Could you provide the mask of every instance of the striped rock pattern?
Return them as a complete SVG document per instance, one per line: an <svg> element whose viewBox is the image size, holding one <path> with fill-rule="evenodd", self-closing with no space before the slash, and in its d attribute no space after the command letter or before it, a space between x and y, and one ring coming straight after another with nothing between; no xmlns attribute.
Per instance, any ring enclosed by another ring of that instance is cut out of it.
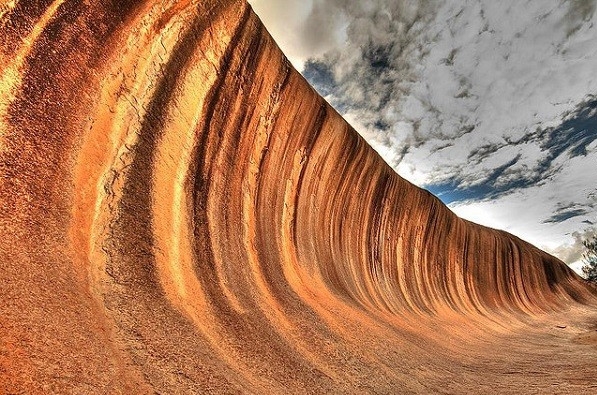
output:
<svg viewBox="0 0 597 395"><path fill-rule="evenodd" d="M292 68L245 1L0 0L0 393L497 393L594 393L597 380L597 293L558 260L507 233L478 226L458 218L435 197L400 178L344 120Z"/></svg>

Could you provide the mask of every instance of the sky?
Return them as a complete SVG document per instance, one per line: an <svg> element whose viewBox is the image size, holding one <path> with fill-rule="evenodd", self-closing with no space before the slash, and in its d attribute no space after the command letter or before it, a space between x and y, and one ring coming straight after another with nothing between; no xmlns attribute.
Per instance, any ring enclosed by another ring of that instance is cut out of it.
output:
<svg viewBox="0 0 597 395"><path fill-rule="evenodd" d="M290 61L401 176L435 194L459 216L487 226L505 230L555 255L578 270L582 264L583 240L597 233L597 0L297 0L250 0L251 4Z"/></svg>

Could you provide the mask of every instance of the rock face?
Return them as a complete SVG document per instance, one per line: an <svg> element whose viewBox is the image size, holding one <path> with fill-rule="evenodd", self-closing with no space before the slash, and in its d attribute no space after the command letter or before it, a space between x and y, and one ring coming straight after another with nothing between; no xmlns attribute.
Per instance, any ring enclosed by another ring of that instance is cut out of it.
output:
<svg viewBox="0 0 597 395"><path fill-rule="evenodd" d="M0 393L522 393L594 393L597 376L596 293L560 261L506 233L478 226L455 217L437 198L401 179L289 64L247 4L240 1L45 1L3 0L0 9Z"/></svg>

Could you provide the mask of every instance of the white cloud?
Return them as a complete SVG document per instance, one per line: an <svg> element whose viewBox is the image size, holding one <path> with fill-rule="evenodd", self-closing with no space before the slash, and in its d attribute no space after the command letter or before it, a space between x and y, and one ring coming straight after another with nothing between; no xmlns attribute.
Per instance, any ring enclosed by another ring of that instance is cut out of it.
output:
<svg viewBox="0 0 597 395"><path fill-rule="evenodd" d="M594 24L596 2L584 0L501 1L489 0L384 0L372 1L326 0L252 0L252 4L280 45L299 69L304 71L307 60L314 59L329 69L332 80L327 81L328 99L345 117L401 175L418 185L427 186L457 182L462 188L496 187L490 202L466 195L467 201L451 205L456 212L476 222L508 230L535 244L556 252L563 259L572 259L558 247L574 245L574 232L581 232L589 226L584 220L597 221L595 217L597 175L595 150L597 143L565 129L549 130L573 118L578 105L597 93L597 28ZM571 152L576 145L585 145L586 155ZM514 194L499 195L499 191L515 186ZM585 215L565 217L585 211Z"/></svg>
<svg viewBox="0 0 597 395"><path fill-rule="evenodd" d="M555 176L551 182L519 190L512 194L485 201L474 201L455 203L449 205L452 210L460 216L478 223L507 231L555 255L567 263L578 265L582 248L579 236L585 237L593 233L597 222L597 175L594 168L587 167L587 163L597 163L597 152L593 152L586 157L579 157L571 159L563 170ZM562 221L549 222L550 218L560 212L565 214L566 204L572 209L580 207L588 210L587 214L571 217Z"/></svg>
<svg viewBox="0 0 597 395"><path fill-rule="evenodd" d="M249 0L250 5L262 20L269 31L297 70L302 70L304 64L307 59L321 55L327 51L335 48L346 41L347 20L342 10L327 1L318 0Z"/></svg>

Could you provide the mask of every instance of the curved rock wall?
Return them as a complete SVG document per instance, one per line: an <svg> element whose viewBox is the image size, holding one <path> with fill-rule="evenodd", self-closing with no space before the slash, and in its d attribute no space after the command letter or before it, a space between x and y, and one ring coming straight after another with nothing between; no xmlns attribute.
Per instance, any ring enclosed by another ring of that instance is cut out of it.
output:
<svg viewBox="0 0 597 395"><path fill-rule="evenodd" d="M240 1L0 1L0 301L0 393L148 393L340 393L519 392L525 386L543 391L586 390L595 379L596 357L570 333L553 329L556 322L581 332L595 319L595 292L560 261L509 234L472 224L453 215L437 198L401 179L290 65L247 4ZM555 362L547 358L559 352L568 355ZM553 379L568 387L553 387Z"/></svg>

